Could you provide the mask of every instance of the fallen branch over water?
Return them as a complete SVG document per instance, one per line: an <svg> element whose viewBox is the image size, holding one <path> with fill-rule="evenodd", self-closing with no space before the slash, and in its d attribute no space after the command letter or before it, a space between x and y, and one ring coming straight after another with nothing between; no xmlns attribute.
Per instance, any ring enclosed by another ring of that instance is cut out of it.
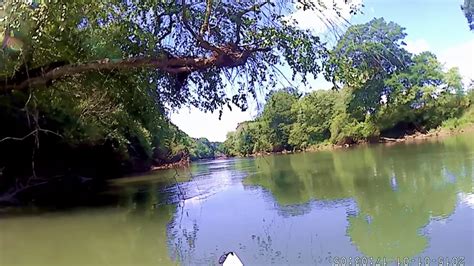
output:
<svg viewBox="0 0 474 266"><path fill-rule="evenodd" d="M401 142L405 140L404 138L399 139L395 138L384 137L380 137L380 140L383 142Z"/></svg>

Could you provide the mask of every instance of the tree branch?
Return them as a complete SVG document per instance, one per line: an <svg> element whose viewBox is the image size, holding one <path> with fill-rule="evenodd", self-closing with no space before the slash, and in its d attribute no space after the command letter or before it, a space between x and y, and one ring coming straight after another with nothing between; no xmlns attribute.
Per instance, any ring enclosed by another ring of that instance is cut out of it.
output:
<svg viewBox="0 0 474 266"><path fill-rule="evenodd" d="M247 9L243 10L237 14L236 19L236 29L235 40L234 44L237 45L240 43L240 37L242 20L243 16L253 11L256 12L261 9L265 5L271 3L268 0L264 2L259 4L256 4L252 6Z"/></svg>
<svg viewBox="0 0 474 266"><path fill-rule="evenodd" d="M213 0L206 0L206 10L203 24L202 25L200 31L201 36L205 34L208 30L209 32L209 22L211 14L212 8L212 6Z"/></svg>
<svg viewBox="0 0 474 266"><path fill-rule="evenodd" d="M22 137L6 137L2 139L0 139L0 143L8 140L21 141L22 141L35 134L39 132L41 132L50 133L62 138L62 136L55 132L49 130L38 128L34 130L26 135Z"/></svg>
<svg viewBox="0 0 474 266"><path fill-rule="evenodd" d="M93 71L106 72L117 70L130 70L140 68L148 68L157 69L170 74L183 74L206 70L212 67L223 68L230 68L243 65L247 62L248 57L255 52L265 52L271 50L268 48L236 47L232 45L225 45L214 48L218 51L207 57L170 57L166 55L162 55L155 57L136 57L125 59L107 59L93 61L85 63L67 64L63 63L59 64L56 62L30 72L35 74L26 77L20 72L15 73L13 77L0 80L0 94L5 94L14 91L22 91L31 88L51 85L53 81L66 77ZM57 65L57 67L49 67Z"/></svg>
<svg viewBox="0 0 474 266"><path fill-rule="evenodd" d="M222 51L218 48L212 45L204 39L202 35L196 33L191 27L188 22L186 15L187 10L187 6L185 2L185 0L183 0L182 3L183 6L182 19L183 24L186 30L191 33L191 34L197 41L200 47L201 47L207 50L212 51L216 53L221 53Z"/></svg>

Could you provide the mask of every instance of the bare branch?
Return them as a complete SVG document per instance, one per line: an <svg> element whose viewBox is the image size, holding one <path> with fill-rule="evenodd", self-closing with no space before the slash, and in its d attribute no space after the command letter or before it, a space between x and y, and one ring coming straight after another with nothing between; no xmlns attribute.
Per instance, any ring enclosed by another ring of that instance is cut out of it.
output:
<svg viewBox="0 0 474 266"><path fill-rule="evenodd" d="M202 25L200 31L201 36L203 36L205 33L209 31L209 25L210 15L211 17L212 6L213 0L206 0L206 10L203 24Z"/></svg>
<svg viewBox="0 0 474 266"><path fill-rule="evenodd" d="M6 137L0 140L0 143L4 141L11 140L18 141L22 141L26 139L31 136L37 132L36 128L35 130L34 130L23 137L20 138L16 137Z"/></svg>
<svg viewBox="0 0 474 266"><path fill-rule="evenodd" d="M22 137L6 137L2 139L0 139L0 143L9 140L18 141L22 141L28 138L29 137L34 135L39 132L43 132L53 134L57 136L62 138L63 137L59 134L55 132L45 129L37 128L26 135Z"/></svg>

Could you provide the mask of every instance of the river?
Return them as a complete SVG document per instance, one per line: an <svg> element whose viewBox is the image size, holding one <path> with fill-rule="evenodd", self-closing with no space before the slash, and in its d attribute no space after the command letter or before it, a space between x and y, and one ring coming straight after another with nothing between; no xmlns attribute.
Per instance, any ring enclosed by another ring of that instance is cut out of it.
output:
<svg viewBox="0 0 474 266"><path fill-rule="evenodd" d="M16 210L14 215L2 215L0 219L0 265L214 265L225 251L235 251L246 265L266 265L270 264L305 265L365 262L409 262L413 265L429 260L431 264L460 262L466 265L474 264L473 245L474 239L474 197L473 190L474 168L474 136L467 134L415 143L367 146L341 150L250 158L239 158L195 163L189 169L159 171L150 175L114 180L106 193L119 196L117 202L108 206L81 208L51 212L32 207Z"/></svg>

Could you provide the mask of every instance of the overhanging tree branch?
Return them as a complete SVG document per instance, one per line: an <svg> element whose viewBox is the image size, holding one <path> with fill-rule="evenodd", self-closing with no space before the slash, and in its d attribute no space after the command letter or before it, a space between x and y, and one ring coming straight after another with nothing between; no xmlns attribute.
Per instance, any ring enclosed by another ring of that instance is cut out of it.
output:
<svg viewBox="0 0 474 266"><path fill-rule="evenodd" d="M44 66L30 72L38 74L25 77L19 73L10 78L0 80L0 94L4 94L13 91L23 91L30 88L45 86L50 85L52 81L60 79L64 77L95 71L105 72L117 70L130 70L140 68L150 68L160 70L166 73L173 74L183 74L206 70L213 67L222 68L229 68L244 65L253 53L260 52L270 51L270 48L237 47L230 45L225 45L220 47L215 47L217 51L207 57L167 57L165 54L157 57L135 57L127 59L107 59L93 61L85 63L69 64L62 65L55 67Z"/></svg>

